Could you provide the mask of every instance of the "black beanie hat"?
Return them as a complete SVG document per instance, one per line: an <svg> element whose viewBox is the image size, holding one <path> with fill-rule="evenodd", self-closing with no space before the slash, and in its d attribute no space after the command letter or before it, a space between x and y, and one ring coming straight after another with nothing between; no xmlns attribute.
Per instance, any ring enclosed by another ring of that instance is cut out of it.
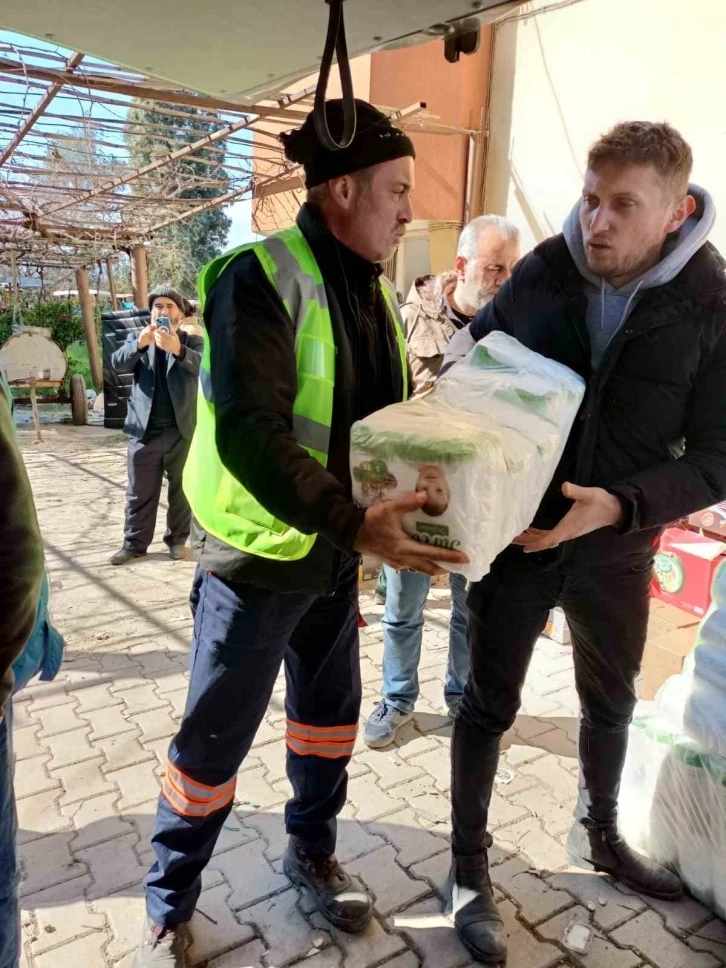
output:
<svg viewBox="0 0 726 968"><path fill-rule="evenodd" d="M159 286L149 293L148 302L149 311L151 310L155 299L160 298L166 298L171 299L185 316L188 315L187 308L188 304L185 298L176 290L169 286Z"/></svg>
<svg viewBox="0 0 726 968"><path fill-rule="evenodd" d="M357 124L355 137L347 148L332 151L323 147L315 129L313 114L309 114L301 128L280 136L287 159L304 167L306 187L311 188L337 177L348 174L388 161L404 157L415 158L415 149L413 143L406 133L393 125L387 116L366 101L356 99ZM337 141L342 135L344 123L341 98L326 102L326 115L331 134Z"/></svg>

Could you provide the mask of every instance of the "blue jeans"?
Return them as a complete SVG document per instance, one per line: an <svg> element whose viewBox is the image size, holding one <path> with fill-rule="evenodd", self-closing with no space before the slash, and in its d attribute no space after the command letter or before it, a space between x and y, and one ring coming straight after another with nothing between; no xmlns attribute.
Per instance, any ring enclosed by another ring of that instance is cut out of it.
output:
<svg viewBox="0 0 726 968"><path fill-rule="evenodd" d="M387 591L383 621L384 637L383 678L382 695L386 702L405 714L412 712L419 693L418 668L420 657L424 619L424 609L432 579L423 574L407 571L398 572L384 564ZM449 634L449 653L444 688L445 700L448 706L454 705L461 699L469 672L469 654L467 640L468 616L466 601L466 579L460 575L450 574L452 606Z"/></svg>
<svg viewBox="0 0 726 968"><path fill-rule="evenodd" d="M0 968L17 968L20 955L20 925L17 892L19 877L16 850L17 818L13 789L12 714L10 699L4 707L4 717L0 722Z"/></svg>

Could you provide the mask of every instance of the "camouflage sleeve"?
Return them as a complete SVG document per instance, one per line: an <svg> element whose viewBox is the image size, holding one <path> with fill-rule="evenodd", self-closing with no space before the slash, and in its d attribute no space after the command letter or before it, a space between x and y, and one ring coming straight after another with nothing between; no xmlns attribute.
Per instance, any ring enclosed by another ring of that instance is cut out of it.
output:
<svg viewBox="0 0 726 968"><path fill-rule="evenodd" d="M2 499L0 510L0 571L3 575L0 590L0 718L2 718L2 707L12 688L11 666L24 647L33 629L43 573L43 550L30 486L16 439L10 404L4 387L0 384L0 492Z"/></svg>

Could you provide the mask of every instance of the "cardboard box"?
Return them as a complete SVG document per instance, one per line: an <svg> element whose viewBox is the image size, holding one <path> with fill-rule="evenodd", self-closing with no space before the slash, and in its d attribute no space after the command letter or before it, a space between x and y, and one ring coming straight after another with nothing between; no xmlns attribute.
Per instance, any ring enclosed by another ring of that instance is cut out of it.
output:
<svg viewBox="0 0 726 968"><path fill-rule="evenodd" d="M551 611L543 634L547 637L561 645L571 645L571 634L563 611L559 608L556 608Z"/></svg>
<svg viewBox="0 0 726 968"><path fill-rule="evenodd" d="M702 530L710 536L714 536L718 538L726 538L726 503L721 503L692 514L688 518L688 524L692 527Z"/></svg>
<svg viewBox="0 0 726 968"><path fill-rule="evenodd" d="M647 641L642 662L640 685L638 692L641 699L652 700L660 687L668 678L681 672L686 657L695 646L698 623L689 627L677 628Z"/></svg>
<svg viewBox="0 0 726 968"><path fill-rule="evenodd" d="M648 630L648 636L653 638L677 628L695 625L699 624L699 619L692 614L665 602L652 598L650 605L650 620Z"/></svg>
<svg viewBox="0 0 726 968"><path fill-rule="evenodd" d="M651 593L656 597L702 618L711 604L711 589L714 573L724 560L725 543L679 528L669 528L663 535L659 551L655 558L655 570Z"/></svg>

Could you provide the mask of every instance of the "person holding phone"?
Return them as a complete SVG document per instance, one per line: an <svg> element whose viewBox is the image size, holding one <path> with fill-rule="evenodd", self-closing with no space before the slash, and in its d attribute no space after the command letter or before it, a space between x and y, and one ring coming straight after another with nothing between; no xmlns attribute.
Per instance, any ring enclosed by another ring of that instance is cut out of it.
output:
<svg viewBox="0 0 726 968"><path fill-rule="evenodd" d="M157 287L148 297L152 320L138 335L133 333L112 357L112 364L118 373L133 373L134 379L124 431L129 437L127 498L123 547L109 559L112 565L122 565L144 555L153 538L163 478L165 473L169 480L167 522L164 539L173 560L182 560L191 525L191 511L182 487L182 474L196 422L196 395L203 341L199 328L184 322L189 314L189 302L171 287Z"/></svg>

